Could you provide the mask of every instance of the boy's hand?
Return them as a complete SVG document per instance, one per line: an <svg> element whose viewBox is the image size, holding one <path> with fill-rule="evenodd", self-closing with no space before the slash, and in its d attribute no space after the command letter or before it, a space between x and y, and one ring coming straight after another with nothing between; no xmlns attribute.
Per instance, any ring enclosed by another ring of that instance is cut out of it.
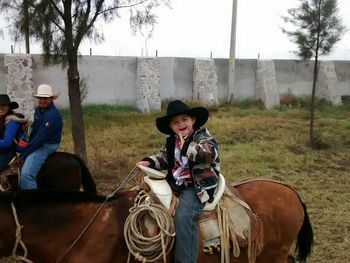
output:
<svg viewBox="0 0 350 263"><path fill-rule="evenodd" d="M182 149L183 146L185 142L183 136L182 137L181 133L176 134L178 135L180 142L180 148Z"/></svg>
<svg viewBox="0 0 350 263"><path fill-rule="evenodd" d="M148 167L150 166L150 162L148 161L140 161L136 163L136 165L140 165Z"/></svg>

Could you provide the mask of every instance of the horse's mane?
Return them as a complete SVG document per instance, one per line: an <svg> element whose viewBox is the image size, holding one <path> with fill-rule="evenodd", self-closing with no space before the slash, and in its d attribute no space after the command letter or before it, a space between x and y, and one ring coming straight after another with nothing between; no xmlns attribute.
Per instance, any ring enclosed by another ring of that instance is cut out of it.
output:
<svg viewBox="0 0 350 263"><path fill-rule="evenodd" d="M25 190L4 192L0 192L0 203L3 202L26 203L47 203L58 202L63 203L86 202L86 203L90 202L101 203L105 201L111 201L117 199L122 196L133 191L128 190L122 191L117 192L110 196L101 195L92 193L71 190L53 189L36 189L34 190Z"/></svg>
<svg viewBox="0 0 350 263"><path fill-rule="evenodd" d="M44 189L43 189L37 189L33 190L25 190L10 192L0 192L0 201L7 201L5 202L11 201L16 203L20 202L21 203L30 203L34 202L36 203L59 202L71 203L76 202L102 202L106 200L106 196L84 192L69 190Z"/></svg>

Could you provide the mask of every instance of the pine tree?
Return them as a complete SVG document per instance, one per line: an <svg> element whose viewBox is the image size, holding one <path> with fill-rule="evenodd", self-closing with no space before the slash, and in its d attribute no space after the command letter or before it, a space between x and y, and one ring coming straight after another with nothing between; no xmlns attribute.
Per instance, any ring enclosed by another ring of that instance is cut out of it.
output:
<svg viewBox="0 0 350 263"><path fill-rule="evenodd" d="M298 46L298 51L294 52L301 58L305 60L312 58L314 58L314 63L313 80L311 100L310 119L310 128L309 135L311 144L314 148L317 144L314 133L315 98L315 93L318 74L319 60L319 56L326 55L330 53L335 45L341 38L342 34L345 32L345 28L342 24L342 21L338 14L338 5L337 0L300 0L300 5L296 8L289 9L288 12L289 16L281 17L285 22L291 25L296 29L292 30L288 30L283 28L282 31L287 34L290 39Z"/></svg>

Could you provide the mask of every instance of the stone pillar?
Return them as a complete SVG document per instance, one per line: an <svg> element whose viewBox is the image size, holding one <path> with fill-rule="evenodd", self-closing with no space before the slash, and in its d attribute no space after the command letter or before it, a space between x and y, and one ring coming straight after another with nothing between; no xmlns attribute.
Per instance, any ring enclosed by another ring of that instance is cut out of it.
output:
<svg viewBox="0 0 350 263"><path fill-rule="evenodd" d="M33 83L33 61L31 55L25 54L11 54L9 55L5 55L4 63L7 68L6 80L7 88L7 92L10 98L15 101L19 104L19 109L15 110L16 111L24 114L27 119L33 120L34 110Z"/></svg>
<svg viewBox="0 0 350 263"><path fill-rule="evenodd" d="M155 58L137 58L137 70L136 93L136 105L137 109L144 113L148 113L152 111L161 110L160 85L160 64L159 59Z"/></svg>
<svg viewBox="0 0 350 263"><path fill-rule="evenodd" d="M280 105L279 92L277 88L276 79L276 75L275 68L273 60L257 60L256 83L256 99L261 99L265 106L265 108L269 109Z"/></svg>
<svg viewBox="0 0 350 263"><path fill-rule="evenodd" d="M215 64L214 60L210 59L194 59L193 82L193 100L197 100L201 102L207 106L218 106L218 96L217 79L217 75L215 69Z"/></svg>
<svg viewBox="0 0 350 263"><path fill-rule="evenodd" d="M332 105L340 105L342 104L341 99L341 97L338 86L338 81L333 61L321 61L320 64L318 75L318 80L316 88L316 94L315 94L317 98L323 98L332 103Z"/></svg>

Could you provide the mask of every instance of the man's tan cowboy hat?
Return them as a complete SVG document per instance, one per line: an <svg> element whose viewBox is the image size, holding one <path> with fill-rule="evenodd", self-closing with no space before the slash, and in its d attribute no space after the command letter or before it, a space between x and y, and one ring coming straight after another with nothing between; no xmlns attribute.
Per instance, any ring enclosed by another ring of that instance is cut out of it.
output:
<svg viewBox="0 0 350 263"><path fill-rule="evenodd" d="M33 95L36 97L43 97L48 98L52 97L53 99L57 99L58 95L59 97L59 92L54 92L52 87L50 85L46 84L43 84L39 85L37 90L37 94Z"/></svg>
<svg viewBox="0 0 350 263"><path fill-rule="evenodd" d="M184 114L197 118L194 124L194 129L197 129L204 125L208 119L209 115L209 113L207 109L203 107L188 108L190 107L180 100L176 100L169 103L167 109L167 115L156 119L156 125L159 131L166 134L173 134L173 130L169 127L170 119L176 116Z"/></svg>
<svg viewBox="0 0 350 263"><path fill-rule="evenodd" d="M0 104L5 104L9 105L9 106L11 110L13 109L17 109L19 106L17 102L11 101L8 95L6 94L0 94Z"/></svg>

